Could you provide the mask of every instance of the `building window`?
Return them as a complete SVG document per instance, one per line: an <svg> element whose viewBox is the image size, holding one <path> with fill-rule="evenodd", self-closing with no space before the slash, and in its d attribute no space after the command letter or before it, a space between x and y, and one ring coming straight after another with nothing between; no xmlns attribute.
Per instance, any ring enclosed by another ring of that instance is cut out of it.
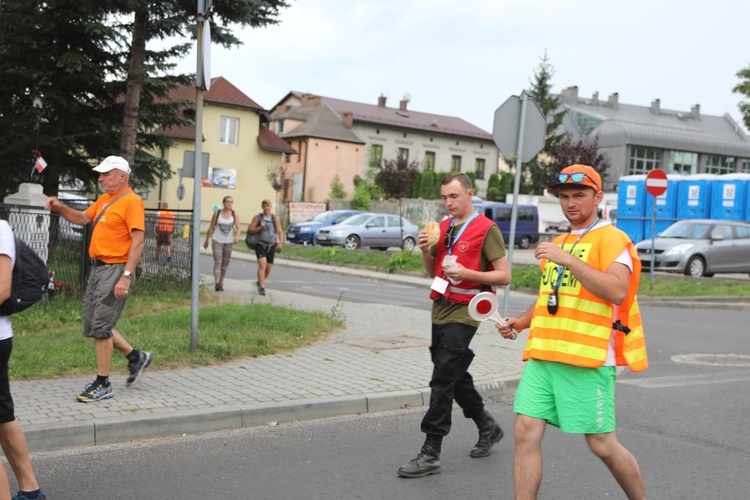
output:
<svg viewBox="0 0 750 500"><path fill-rule="evenodd" d="M423 164L424 168L424 171L434 171L435 169L435 152L429 152L429 151L425 153L425 155Z"/></svg>
<svg viewBox="0 0 750 500"><path fill-rule="evenodd" d="M602 120L593 117L576 111L569 111L570 116L574 119L579 128L581 132L584 136L588 136L590 132L602 124Z"/></svg>
<svg viewBox="0 0 750 500"><path fill-rule="evenodd" d="M630 164L628 174L630 175L645 174L654 169L660 168L661 164L662 152L660 149L635 146L631 146L630 151Z"/></svg>
<svg viewBox="0 0 750 500"><path fill-rule="evenodd" d="M750 173L750 159L742 159L741 162L741 172L744 173Z"/></svg>
<svg viewBox="0 0 750 500"><path fill-rule="evenodd" d="M696 174L698 171L698 154L694 153L679 151L670 151L667 170L667 173L682 174L687 175Z"/></svg>
<svg viewBox="0 0 750 500"><path fill-rule="evenodd" d="M409 156L409 149L405 148L398 148L397 158L399 159L403 159L404 161L408 162Z"/></svg>
<svg viewBox="0 0 750 500"><path fill-rule="evenodd" d="M238 145L238 127L239 119L230 117L221 116L220 121L220 135L219 142L222 144Z"/></svg>
<svg viewBox="0 0 750 500"><path fill-rule="evenodd" d="M706 173L713 174L718 174L735 173L735 158L717 155L706 155Z"/></svg>
<svg viewBox="0 0 750 500"><path fill-rule="evenodd" d="M460 172L461 170L461 156L457 155L453 155L451 159L451 171Z"/></svg>
<svg viewBox="0 0 750 500"><path fill-rule="evenodd" d="M277 133L279 133L279 134L284 132L284 120L278 120L277 123Z"/></svg>
<svg viewBox="0 0 750 500"><path fill-rule="evenodd" d="M485 177L485 159L481 158L477 158L476 161L475 168L476 178L479 179L484 179Z"/></svg>
<svg viewBox="0 0 750 500"><path fill-rule="evenodd" d="M377 168L381 166L383 151L383 146L378 144L373 144L370 148L369 162L368 163L370 167Z"/></svg>

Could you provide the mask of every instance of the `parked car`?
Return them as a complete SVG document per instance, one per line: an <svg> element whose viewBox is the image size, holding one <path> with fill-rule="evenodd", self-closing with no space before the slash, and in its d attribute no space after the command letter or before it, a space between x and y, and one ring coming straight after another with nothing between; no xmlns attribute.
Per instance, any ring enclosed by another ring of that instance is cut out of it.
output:
<svg viewBox="0 0 750 500"><path fill-rule="evenodd" d="M551 232L564 233L569 232L571 228L570 221L566 220L556 222L551 222L547 223L546 230L547 232Z"/></svg>
<svg viewBox="0 0 750 500"><path fill-rule="evenodd" d="M532 205L517 205L518 215L515 230L515 235L514 244L522 249L526 249L539 241L539 216L537 207ZM510 240L510 232L512 213L512 204L493 202L482 202L474 205L479 211L498 225L498 226L507 245Z"/></svg>
<svg viewBox="0 0 750 500"><path fill-rule="evenodd" d="M317 229L326 226L338 224L352 216L363 212L359 210L336 210L332 211L326 211L316 215L311 221L300 222L292 224L287 228L286 239L289 243L310 244L314 244L314 236Z"/></svg>
<svg viewBox="0 0 750 500"><path fill-rule="evenodd" d="M401 247L405 250L409 251L413 250L416 244L419 227L405 219L395 215L379 213L362 213L353 216L342 223L334 226L322 227L315 232L315 243L328 246L340 246L352 250L361 247L368 247L386 251L387 247ZM403 222L403 237L402 237L400 220Z"/></svg>
<svg viewBox="0 0 750 500"><path fill-rule="evenodd" d="M652 240L648 239L637 243L636 248L645 270L650 270L653 261L654 270L682 273L689 276L698 277L704 276L710 277L717 273L750 273L750 223L737 221L723 220L693 219L678 221L659 234L653 241L655 255L651 255Z"/></svg>

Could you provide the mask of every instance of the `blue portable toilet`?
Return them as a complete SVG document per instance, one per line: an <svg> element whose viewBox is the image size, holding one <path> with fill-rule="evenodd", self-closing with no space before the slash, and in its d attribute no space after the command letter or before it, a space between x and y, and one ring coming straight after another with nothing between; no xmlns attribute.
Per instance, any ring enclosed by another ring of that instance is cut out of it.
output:
<svg viewBox="0 0 750 500"><path fill-rule="evenodd" d="M711 218L725 220L743 220L746 214L746 208L748 185L750 182L750 174L743 173L721 175L717 176L713 184L711 206Z"/></svg>
<svg viewBox="0 0 750 500"><path fill-rule="evenodd" d="M629 175L620 178L618 184L618 192L617 217L616 226L627 234L634 243L644 240L644 219L646 204L645 175Z"/></svg>
<svg viewBox="0 0 750 500"><path fill-rule="evenodd" d="M697 174L683 177L679 184L677 206L677 219L710 219L712 186L717 176L714 174Z"/></svg>
<svg viewBox="0 0 750 500"><path fill-rule="evenodd" d="M671 225L677 220L677 206L679 187L685 176L678 174L667 174L667 190L661 195L657 197L654 204L653 195L647 194L644 228L644 239L648 239L652 237L652 219L654 215L654 205L656 205L655 210L655 229L654 236L663 231Z"/></svg>

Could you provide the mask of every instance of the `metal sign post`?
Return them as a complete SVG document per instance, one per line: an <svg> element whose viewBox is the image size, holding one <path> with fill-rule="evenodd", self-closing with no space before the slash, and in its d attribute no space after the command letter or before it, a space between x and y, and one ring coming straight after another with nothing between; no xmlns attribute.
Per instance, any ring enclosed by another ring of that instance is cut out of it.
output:
<svg viewBox="0 0 750 500"><path fill-rule="evenodd" d="M656 201L657 197L665 193L667 189L668 183L667 175L663 170L657 169L653 169L646 175L645 186L648 193L653 196L652 213L651 242L650 260L650 289L653 289L654 283L655 252L656 222Z"/></svg>
<svg viewBox="0 0 750 500"><path fill-rule="evenodd" d="M203 90L210 88L210 78L207 74L210 70L210 25L206 17L211 7L211 0L198 0L197 9L197 60L196 83L196 114L195 123L196 127L193 211L193 251L191 281L191 335L190 350L198 349L198 332L199 295L200 291L199 285L200 239L200 215L202 176L202 138Z"/></svg>
<svg viewBox="0 0 750 500"><path fill-rule="evenodd" d="M546 123L546 118L534 101L523 92L522 97L511 96L496 110L493 128L493 139L500 150L507 159L516 159L516 168L514 182L514 195L511 216L511 223L508 247L508 253L509 269L512 269L512 262L515 243L515 231L516 227L522 163L530 161L543 149L545 143ZM509 305L510 283L505 288L503 315L506 318Z"/></svg>

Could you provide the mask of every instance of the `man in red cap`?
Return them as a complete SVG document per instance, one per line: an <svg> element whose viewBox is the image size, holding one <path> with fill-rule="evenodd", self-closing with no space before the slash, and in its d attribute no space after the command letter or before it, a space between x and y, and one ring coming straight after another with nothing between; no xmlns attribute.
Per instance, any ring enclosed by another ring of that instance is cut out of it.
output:
<svg viewBox="0 0 750 500"><path fill-rule="evenodd" d="M514 406L517 417L515 425L514 482L516 500L537 498L542 477L542 439L548 422L567 433L583 434L591 451L605 463L629 499L646 499L643 481L636 458L618 441L615 431L615 383L617 366L626 365L633 371L643 371L648 365L642 322L635 296L640 278L641 264L633 245L626 234L598 216L597 208L603 197L601 177L590 165L572 165L562 170L548 191L557 196L564 214L571 224L571 232L558 237L552 242L540 243L534 251L543 272L538 299L519 318L509 318L498 330L504 338L508 338L529 327L529 336L523 355L526 365L517 390Z"/></svg>

